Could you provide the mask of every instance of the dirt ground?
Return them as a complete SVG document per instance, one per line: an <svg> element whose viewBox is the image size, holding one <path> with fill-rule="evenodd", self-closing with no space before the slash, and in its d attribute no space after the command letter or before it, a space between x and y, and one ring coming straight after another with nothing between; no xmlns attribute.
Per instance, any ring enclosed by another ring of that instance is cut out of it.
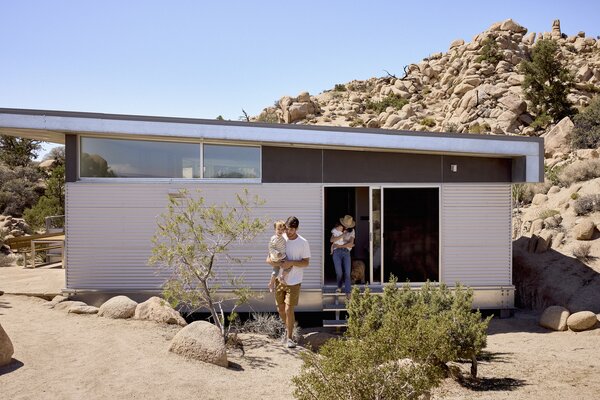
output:
<svg viewBox="0 0 600 400"><path fill-rule="evenodd" d="M9 335L15 348L13 364L0 368L0 399L112 399L117 398L140 399L292 399L290 378L298 372L301 364L299 353L302 349L286 350L278 342L254 335L245 337L245 357L236 351L228 358L235 364L229 369L184 359L167 351L169 342L179 328L132 320L112 320L90 316L72 315L42 307L44 300L22 296L5 295L0 297L0 323ZM485 358L479 365L479 381L460 384L449 379L433 393L435 399L597 399L600 392L600 329L581 333L567 332L550 332L537 326L535 313L517 313L515 318L492 321ZM465 364L461 367L467 372L469 366Z"/></svg>

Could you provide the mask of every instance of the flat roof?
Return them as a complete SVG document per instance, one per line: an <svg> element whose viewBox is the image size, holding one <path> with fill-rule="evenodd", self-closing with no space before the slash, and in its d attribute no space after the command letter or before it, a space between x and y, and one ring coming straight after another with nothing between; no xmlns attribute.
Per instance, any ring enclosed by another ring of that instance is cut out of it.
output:
<svg viewBox="0 0 600 400"><path fill-rule="evenodd" d="M227 141L289 146L349 149L371 151L385 151L466 155L489 157L526 157L526 175L528 183L543 181L543 138L506 135L485 135L342 127L294 124L276 124L174 117L148 116L48 110L0 108L0 134L23 137L64 144L66 134L83 134L95 136L147 139Z"/></svg>

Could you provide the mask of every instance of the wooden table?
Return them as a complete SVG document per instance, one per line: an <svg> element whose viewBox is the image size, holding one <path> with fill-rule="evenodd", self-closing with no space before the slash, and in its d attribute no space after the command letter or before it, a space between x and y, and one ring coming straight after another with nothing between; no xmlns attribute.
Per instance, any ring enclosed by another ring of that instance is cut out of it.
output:
<svg viewBox="0 0 600 400"><path fill-rule="evenodd" d="M62 261L62 266L64 269L64 252L65 234L56 234L58 235L48 236L31 240L31 248L32 252L31 263L31 267L35 269L35 261L36 251L44 251L52 249L61 249Z"/></svg>

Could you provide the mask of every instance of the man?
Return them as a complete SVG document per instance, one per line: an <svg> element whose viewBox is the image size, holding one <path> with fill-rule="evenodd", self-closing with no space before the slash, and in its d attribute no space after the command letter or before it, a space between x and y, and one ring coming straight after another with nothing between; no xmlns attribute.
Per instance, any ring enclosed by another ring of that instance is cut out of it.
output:
<svg viewBox="0 0 600 400"><path fill-rule="evenodd" d="M293 348L297 345L293 340L293 333L295 321L294 309L298 303L304 268L309 265L310 253L308 241L297 233L299 222L296 217L292 216L287 219L286 224L287 232L285 236L286 242L286 260L280 263L275 263L271 261L270 256L266 261L271 265L279 264L283 269L289 269L285 284L277 280L275 296L279 314L283 322L286 327L285 346L289 348Z"/></svg>

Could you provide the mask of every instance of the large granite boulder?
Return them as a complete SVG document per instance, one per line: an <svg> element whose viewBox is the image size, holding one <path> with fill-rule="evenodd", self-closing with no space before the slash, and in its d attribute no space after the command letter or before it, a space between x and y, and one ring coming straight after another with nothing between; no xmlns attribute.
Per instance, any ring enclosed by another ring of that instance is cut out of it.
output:
<svg viewBox="0 0 600 400"><path fill-rule="evenodd" d="M170 305L164 300L155 296L144 302L137 305L134 315L134 319L149 320L161 323L172 324L176 324L182 326L187 326L186 322L177 311L170 307Z"/></svg>
<svg viewBox="0 0 600 400"><path fill-rule="evenodd" d="M590 311L583 311L572 314L567 320L567 325L571 330L576 331L582 331L594 328L598 321L596 316L597 315Z"/></svg>
<svg viewBox="0 0 600 400"><path fill-rule="evenodd" d="M546 308L542 314L539 321L539 325L545 328L557 331L563 331L567 330L567 321L569 317L570 313L566 308L559 306L551 306Z"/></svg>
<svg viewBox="0 0 600 400"><path fill-rule="evenodd" d="M116 319L125 319L133 317L138 303L132 300L126 296L117 296L110 299L100 306L98 313L98 317L99 316Z"/></svg>
<svg viewBox="0 0 600 400"><path fill-rule="evenodd" d="M225 344L219 328L209 322L203 321L195 321L180 330L172 340L169 349L172 352L190 358L218 365L223 367L227 367L228 363Z"/></svg>
<svg viewBox="0 0 600 400"><path fill-rule="evenodd" d="M573 234L577 240L590 240L593 236L596 227L593 221L589 219L586 219L576 225L572 230Z"/></svg>
<svg viewBox="0 0 600 400"><path fill-rule="evenodd" d="M546 157L551 157L555 152L569 153L571 150L570 140L574 126L573 122L571 121L569 117L565 117L553 128L548 132L542 135L544 139L544 150Z"/></svg>
<svg viewBox="0 0 600 400"><path fill-rule="evenodd" d="M4 330L0 324L0 366L6 365L10 363L12 356L14 353L14 348L12 343L6 332Z"/></svg>

